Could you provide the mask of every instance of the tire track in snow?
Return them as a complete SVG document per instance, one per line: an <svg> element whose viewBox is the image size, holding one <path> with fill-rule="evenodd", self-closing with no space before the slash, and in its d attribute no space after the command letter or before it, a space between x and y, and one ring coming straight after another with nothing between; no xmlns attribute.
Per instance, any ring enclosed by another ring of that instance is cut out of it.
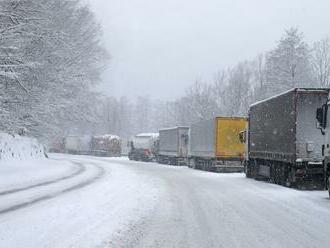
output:
<svg viewBox="0 0 330 248"><path fill-rule="evenodd" d="M2 209L0 209L0 215L5 214L16 211L44 201L52 199L62 195L73 191L78 190L87 186L102 178L105 174L105 169L102 167L98 165L91 163L88 164L93 164L97 169L97 173L93 176L79 183L67 188L58 191L54 193L44 195L32 200L24 202Z"/></svg>
<svg viewBox="0 0 330 248"><path fill-rule="evenodd" d="M0 192L0 196L3 196L16 193L25 191L36 188L44 186L46 186L63 181L69 179L70 179L79 175L86 171L86 167L85 166L81 164L76 162L71 162L78 166L78 169L76 170L72 173L63 177L60 177L52 180L39 183L27 186L26 187L16 188Z"/></svg>

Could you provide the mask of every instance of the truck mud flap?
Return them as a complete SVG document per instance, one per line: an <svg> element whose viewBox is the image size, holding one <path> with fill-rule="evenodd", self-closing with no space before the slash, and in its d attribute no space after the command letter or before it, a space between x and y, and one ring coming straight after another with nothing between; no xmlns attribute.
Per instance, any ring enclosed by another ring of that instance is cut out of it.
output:
<svg viewBox="0 0 330 248"><path fill-rule="evenodd" d="M244 172L244 167L243 165L241 166L217 166L212 168L211 171L219 173L240 173Z"/></svg>

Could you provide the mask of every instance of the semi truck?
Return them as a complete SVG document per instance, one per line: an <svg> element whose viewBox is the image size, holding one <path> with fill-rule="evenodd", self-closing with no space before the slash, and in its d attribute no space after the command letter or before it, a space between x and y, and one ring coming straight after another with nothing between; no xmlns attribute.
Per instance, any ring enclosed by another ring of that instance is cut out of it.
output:
<svg viewBox="0 0 330 248"><path fill-rule="evenodd" d="M189 161L189 167L208 171L221 172L243 172L244 168L243 163L245 152L245 144L240 141L239 137L241 132L242 132L246 129L247 119L242 117L217 117L213 119L201 121L192 125L190 129Z"/></svg>
<svg viewBox="0 0 330 248"><path fill-rule="evenodd" d="M325 187L328 191L330 198L330 114L328 113L329 109L330 101L330 94L327 99L324 103L320 108L317 108L316 114L317 124L317 128L321 130L321 133L323 137L322 152L322 154L324 158L323 162L324 170L324 182Z"/></svg>
<svg viewBox="0 0 330 248"><path fill-rule="evenodd" d="M324 178L322 149L323 139L322 135L315 127L315 110L327 100L329 90L313 88L295 88L275 96L256 103L250 106L248 117L248 134L247 132L248 152L247 161L245 162L246 168L246 176L257 179L266 179L273 183L303 189L318 189L323 188Z"/></svg>
<svg viewBox="0 0 330 248"><path fill-rule="evenodd" d="M119 136L108 134L104 134L106 135L97 136L93 136L91 140L91 154L96 156L115 157L120 157L121 155L121 140Z"/></svg>
<svg viewBox="0 0 330 248"><path fill-rule="evenodd" d="M128 143L129 149L128 156L130 160L149 162L152 161L156 161L158 154L158 146L159 134L157 133L142 133L135 135Z"/></svg>
<svg viewBox="0 0 330 248"><path fill-rule="evenodd" d="M70 154L83 155L89 155L91 150L91 142L90 142L92 137L88 135L81 135L83 136L75 135L69 135L64 138L64 144L65 152Z"/></svg>
<svg viewBox="0 0 330 248"><path fill-rule="evenodd" d="M70 135L66 136L63 140L63 147L64 152L72 154L81 155L90 155L99 156L116 157L121 156L121 140L119 136L108 134L98 136L84 135Z"/></svg>
<svg viewBox="0 0 330 248"><path fill-rule="evenodd" d="M177 127L169 128L159 130L159 152L157 162L162 164L179 165L187 165L188 159L188 151L189 131L189 127L181 126Z"/></svg>

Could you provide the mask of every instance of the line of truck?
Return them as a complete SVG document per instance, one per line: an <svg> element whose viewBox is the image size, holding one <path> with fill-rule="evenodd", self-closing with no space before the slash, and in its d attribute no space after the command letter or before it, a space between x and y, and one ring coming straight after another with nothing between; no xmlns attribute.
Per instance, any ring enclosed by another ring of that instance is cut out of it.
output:
<svg viewBox="0 0 330 248"><path fill-rule="evenodd" d="M131 156L137 151L135 141L140 135L135 136L130 144L131 148L129 154L130 159L145 161L154 161L165 164L180 165L186 165L195 169L219 172L240 172L244 170L247 177L296 188L303 189L318 189L329 188L330 164L330 134L329 130L330 116L328 112L330 103L329 98L330 89L316 88L295 88L283 93L253 104L250 106L247 118L243 117L220 117L195 123L189 127L177 127L162 129L157 133L152 135L153 142L146 142L144 146L138 149L146 155L141 157Z"/></svg>
<svg viewBox="0 0 330 248"><path fill-rule="evenodd" d="M69 135L65 137L52 141L54 142L50 145L49 152L66 153L80 155L89 155L98 156L113 157L117 157L121 156L122 150L121 151L122 146L122 142L119 136L108 134L103 135L94 136L88 135Z"/></svg>
<svg viewBox="0 0 330 248"><path fill-rule="evenodd" d="M129 142L130 150L128 155L131 160L150 161L155 161L162 164L177 165L187 165L192 168L209 171L226 172L242 172L244 168L243 163L245 150L245 146L239 139L239 133L245 130L247 123L246 117L218 117L216 118L196 123L189 127L181 126L163 129L159 129L159 133L145 134L138 134Z"/></svg>

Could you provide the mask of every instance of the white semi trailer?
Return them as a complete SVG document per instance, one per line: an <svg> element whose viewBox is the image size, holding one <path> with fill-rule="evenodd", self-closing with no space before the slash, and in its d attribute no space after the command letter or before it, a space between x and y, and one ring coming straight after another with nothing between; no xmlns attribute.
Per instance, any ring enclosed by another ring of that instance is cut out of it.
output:
<svg viewBox="0 0 330 248"><path fill-rule="evenodd" d="M163 164L180 165L188 165L188 151L189 131L189 127L179 126L181 127L176 127L163 129L159 130L159 147L158 162Z"/></svg>

